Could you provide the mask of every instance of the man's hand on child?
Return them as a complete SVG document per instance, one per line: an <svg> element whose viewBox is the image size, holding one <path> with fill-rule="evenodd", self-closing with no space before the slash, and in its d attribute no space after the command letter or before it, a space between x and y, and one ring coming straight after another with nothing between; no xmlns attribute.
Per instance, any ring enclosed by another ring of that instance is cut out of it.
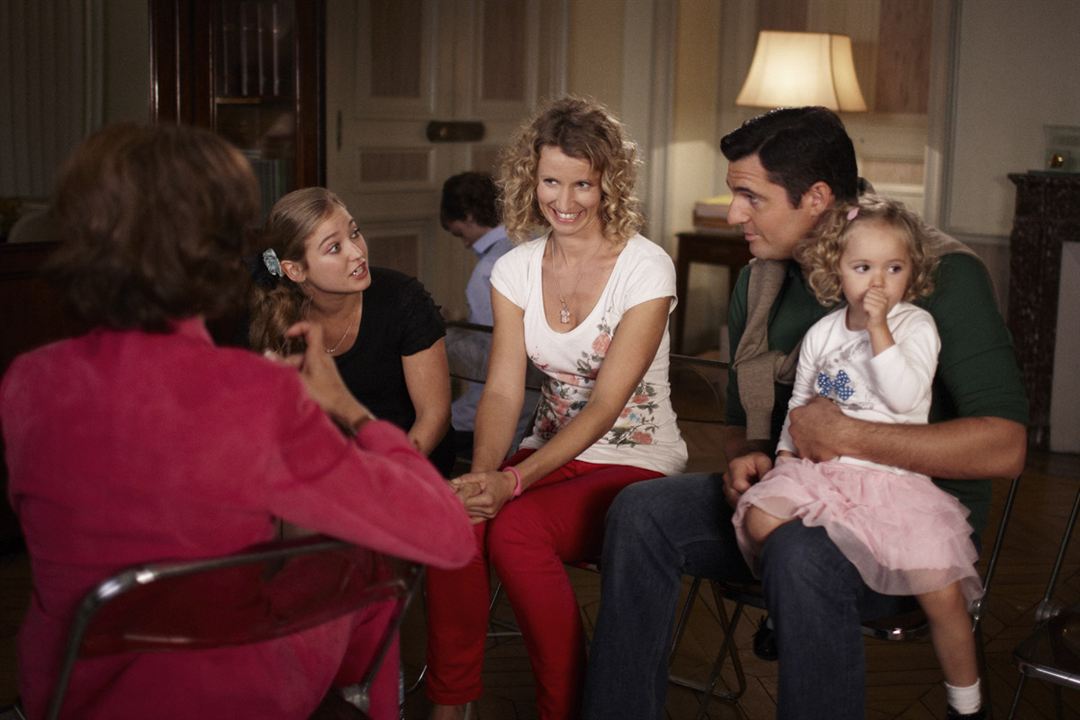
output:
<svg viewBox="0 0 1080 720"><path fill-rule="evenodd" d="M772 459L767 454L760 452L753 452L742 456L734 458L729 464L728 469L723 476L724 496L728 503L733 507L737 504L739 497L773 467Z"/></svg>

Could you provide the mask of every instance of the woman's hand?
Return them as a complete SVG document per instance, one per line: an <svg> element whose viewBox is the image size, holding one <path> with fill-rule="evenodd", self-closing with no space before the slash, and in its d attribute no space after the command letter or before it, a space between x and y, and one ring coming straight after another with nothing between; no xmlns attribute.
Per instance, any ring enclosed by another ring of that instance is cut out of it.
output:
<svg viewBox="0 0 1080 720"><path fill-rule="evenodd" d="M302 381L309 396L329 415L343 426L355 429L374 417L348 390L331 356L322 351L323 345L322 330L319 325L304 321L292 325L285 333L286 337L302 337L306 343L305 353L274 359L298 369Z"/></svg>
<svg viewBox="0 0 1080 720"><path fill-rule="evenodd" d="M463 503L474 524L494 518L508 500L512 499L516 481L511 473L503 471L489 471L466 474L450 481L451 486Z"/></svg>

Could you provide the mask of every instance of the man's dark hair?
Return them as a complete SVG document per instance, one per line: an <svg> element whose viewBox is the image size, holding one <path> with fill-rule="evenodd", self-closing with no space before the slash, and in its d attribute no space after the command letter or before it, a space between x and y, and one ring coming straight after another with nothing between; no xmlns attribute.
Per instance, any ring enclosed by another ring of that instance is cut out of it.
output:
<svg viewBox="0 0 1080 720"><path fill-rule="evenodd" d="M736 161L756 153L770 181L785 188L793 207L798 205L802 197L815 182L823 181L830 187L837 201L854 201L858 194L857 166L853 145L839 117L825 107L779 108L749 120L721 139L721 151L729 161Z"/></svg>
<svg viewBox="0 0 1080 720"><path fill-rule="evenodd" d="M493 228L500 224L497 202L497 188L490 174L478 172L465 172L453 176L446 180L443 186L440 214L440 220L444 230L452 221L465 221L470 215L474 222L481 226Z"/></svg>

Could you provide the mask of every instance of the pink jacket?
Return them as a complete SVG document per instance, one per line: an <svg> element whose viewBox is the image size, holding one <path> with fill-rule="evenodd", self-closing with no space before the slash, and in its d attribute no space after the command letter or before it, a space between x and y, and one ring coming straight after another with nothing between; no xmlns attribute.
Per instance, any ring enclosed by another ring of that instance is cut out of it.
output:
<svg viewBox="0 0 1080 720"><path fill-rule="evenodd" d="M436 471L397 428L381 420L365 425L354 441L344 437L305 392L296 372L243 350L216 348L200 320L185 320L170 334L97 330L17 357L0 385L0 414L7 454L10 499L24 530L32 565L34 596L19 636L20 693L32 718L46 708L75 603L98 581L124 567L141 562L223 555L274 537L276 517L381 551L443 568L461 567L470 557L475 546L466 512ZM211 715L217 717L306 717L334 677L349 637L338 623L270 643L212 651L118 656L78 663L65 708L66 717L194 717Z"/></svg>

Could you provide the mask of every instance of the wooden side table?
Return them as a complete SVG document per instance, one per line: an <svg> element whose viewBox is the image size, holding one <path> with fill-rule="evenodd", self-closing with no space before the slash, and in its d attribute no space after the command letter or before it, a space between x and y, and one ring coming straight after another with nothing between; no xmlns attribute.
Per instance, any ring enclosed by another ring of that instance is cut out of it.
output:
<svg viewBox="0 0 1080 720"><path fill-rule="evenodd" d="M672 340L673 350L678 353L684 352L684 335L690 265L696 263L724 266L729 269L732 288L741 269L749 262L751 255L741 230L734 228L729 230L703 231L690 231L677 233L678 243L675 261L676 275L676 291L679 302L673 314L673 335Z"/></svg>

